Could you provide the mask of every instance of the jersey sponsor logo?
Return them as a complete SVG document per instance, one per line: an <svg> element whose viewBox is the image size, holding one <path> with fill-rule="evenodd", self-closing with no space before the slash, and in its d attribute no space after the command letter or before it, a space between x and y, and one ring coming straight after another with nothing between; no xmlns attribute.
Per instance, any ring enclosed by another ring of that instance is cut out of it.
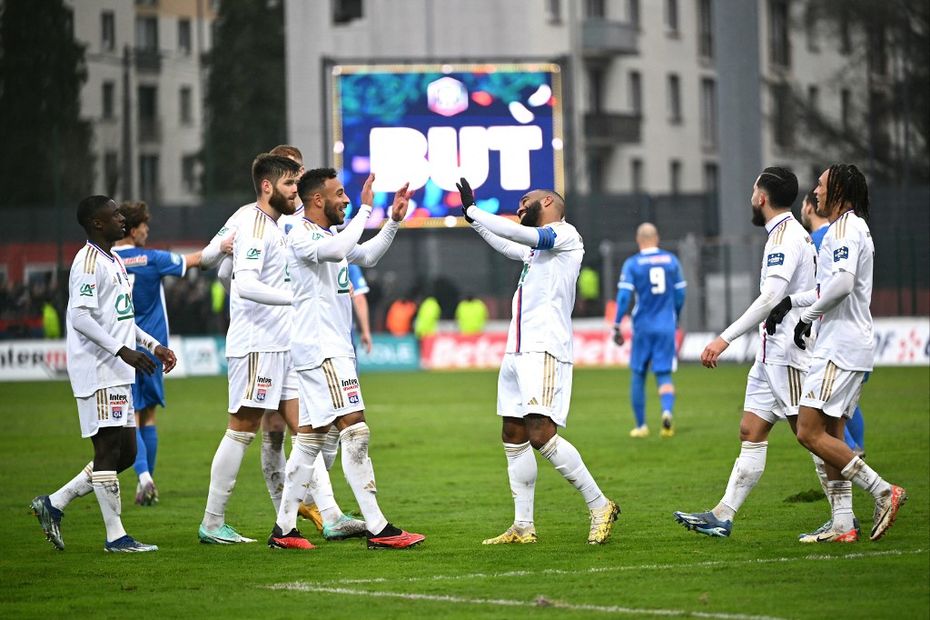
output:
<svg viewBox="0 0 930 620"><path fill-rule="evenodd" d="M337 294L344 294L349 292L349 281L348 268L343 266L340 270L337 276Z"/></svg>
<svg viewBox="0 0 930 620"><path fill-rule="evenodd" d="M782 253L774 253L767 256L767 266L770 267L782 265L784 264L785 255Z"/></svg>
<svg viewBox="0 0 930 620"><path fill-rule="evenodd" d="M272 379L268 377L258 376L257 379L255 401L258 402L264 402L266 398L268 390L270 389L273 383Z"/></svg>
<svg viewBox="0 0 930 620"><path fill-rule="evenodd" d="M94 296L96 285L88 283L80 286L79 292L79 296L86 296L90 297Z"/></svg>
<svg viewBox="0 0 930 620"><path fill-rule="evenodd" d="M841 260L848 259L849 255L849 250L847 246L844 246L835 250L834 249L833 258L834 262L838 262Z"/></svg>
<svg viewBox="0 0 930 620"><path fill-rule="evenodd" d="M285 264L285 276L284 281L287 282L291 282L291 278L289 272L289 265Z"/></svg>
<svg viewBox="0 0 930 620"><path fill-rule="evenodd" d="M134 310L131 297L129 294L124 293L117 296L114 306L117 316L117 320L120 321L134 318Z"/></svg>
<svg viewBox="0 0 930 620"><path fill-rule="evenodd" d="M214 235L218 237L222 236L229 231L229 227L225 226L224 226Z"/></svg>
<svg viewBox="0 0 930 620"><path fill-rule="evenodd" d="M520 275L517 287L519 288L523 286L525 280L528 273L530 267L530 263L524 263L524 265Z"/></svg>
<svg viewBox="0 0 930 620"><path fill-rule="evenodd" d="M341 383L343 389L348 390L354 387L358 388L358 380L354 378L350 379L342 380Z"/></svg>
<svg viewBox="0 0 930 620"><path fill-rule="evenodd" d="M180 265L182 261L182 257L178 254L174 253L170 253L172 263L176 265Z"/></svg>
<svg viewBox="0 0 930 620"><path fill-rule="evenodd" d="M148 256L144 255L138 255L130 257L123 258L123 262L126 267L141 266L147 265L148 260Z"/></svg>
<svg viewBox="0 0 930 620"><path fill-rule="evenodd" d="M258 248L251 248L247 251L245 259L250 260L256 260L260 258L262 254L262 250Z"/></svg>
<svg viewBox="0 0 930 620"><path fill-rule="evenodd" d="M109 393L109 406L112 419L119 420L123 417L124 412L128 410L128 397L124 394L117 394Z"/></svg>

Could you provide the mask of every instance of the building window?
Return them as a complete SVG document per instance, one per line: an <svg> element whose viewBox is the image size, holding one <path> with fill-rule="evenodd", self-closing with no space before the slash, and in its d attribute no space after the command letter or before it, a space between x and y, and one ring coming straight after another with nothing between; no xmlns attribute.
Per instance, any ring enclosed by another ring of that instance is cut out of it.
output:
<svg viewBox="0 0 930 620"><path fill-rule="evenodd" d="M677 34L679 29L679 17L678 0L665 0L665 21L666 29L671 33Z"/></svg>
<svg viewBox="0 0 930 620"><path fill-rule="evenodd" d="M120 178L119 172L118 153L115 151L106 151L104 155L104 193L109 196L114 196L117 192L117 188Z"/></svg>
<svg viewBox="0 0 930 620"><path fill-rule="evenodd" d="M549 22L553 24L560 24L562 21L562 5L561 0L546 0L546 9Z"/></svg>
<svg viewBox="0 0 930 620"><path fill-rule="evenodd" d="M115 113L115 84L111 81L107 81L102 83L102 118L106 120L113 120Z"/></svg>
<svg viewBox="0 0 930 620"><path fill-rule="evenodd" d="M151 203L157 203L159 196L158 188L159 170L159 157L156 155L142 155L139 159L139 166L140 192L142 200Z"/></svg>
<svg viewBox="0 0 930 620"><path fill-rule="evenodd" d="M669 166L669 187L670 191L673 195L677 195L681 193L682 162L679 160L671 160Z"/></svg>
<svg viewBox="0 0 930 620"><path fill-rule="evenodd" d="M191 25L190 19L183 18L178 20L178 49L181 54L190 56L192 48Z"/></svg>
<svg viewBox="0 0 930 620"><path fill-rule="evenodd" d="M789 24L789 11L788 0L769 0L769 40L770 62L781 67L789 68L791 64L790 53Z"/></svg>
<svg viewBox="0 0 930 620"><path fill-rule="evenodd" d="M588 107L590 112L595 113L601 113L603 109L603 105L605 88L605 72L604 68L597 66L588 67Z"/></svg>
<svg viewBox="0 0 930 620"><path fill-rule="evenodd" d="M640 7L639 0L627 0L627 11L628 21L632 26L638 30L641 26L640 13Z"/></svg>
<svg viewBox="0 0 930 620"><path fill-rule="evenodd" d="M717 139L716 106L716 93L714 80L709 78L705 78L701 80L701 96L700 103L701 125L701 136L702 144L706 147L716 147Z"/></svg>
<svg viewBox="0 0 930 620"><path fill-rule="evenodd" d="M840 9L839 24L840 51L844 54L850 54L852 49L851 32L851 26L849 14L845 7Z"/></svg>
<svg viewBox="0 0 930 620"><path fill-rule="evenodd" d="M183 189L188 193L198 193L198 176L197 172L198 160L196 155L186 155L182 157L181 166L181 173Z"/></svg>
<svg viewBox="0 0 930 620"><path fill-rule="evenodd" d="M587 18L591 18L602 19L606 17L605 0L585 0L585 14Z"/></svg>
<svg viewBox="0 0 930 620"><path fill-rule="evenodd" d="M157 52L159 48L158 37L158 21L157 17L137 17L136 22L136 48L142 50L152 52Z"/></svg>
<svg viewBox="0 0 930 620"><path fill-rule="evenodd" d="M711 162L706 162L704 165L704 189L706 193L713 194L718 193L719 187L719 177L718 164Z"/></svg>
<svg viewBox="0 0 930 620"><path fill-rule="evenodd" d="M819 99L819 88L813 84L808 87L807 100L807 111L808 127L811 128L815 126L820 112Z"/></svg>
<svg viewBox="0 0 930 620"><path fill-rule="evenodd" d="M883 76L887 74L887 56L886 35L884 27L880 25L873 25L869 28L868 35L868 60L869 70L876 75Z"/></svg>
<svg viewBox="0 0 930 620"><path fill-rule="evenodd" d="M642 160L638 159L631 159L631 189L633 193L642 193L644 190L644 165Z"/></svg>
<svg viewBox="0 0 930 620"><path fill-rule="evenodd" d="M842 89L840 94L841 104L840 114L841 120L841 125L844 131L849 131L851 127L852 115L852 98L851 91L846 88Z"/></svg>
<svg viewBox="0 0 930 620"><path fill-rule="evenodd" d="M601 153L590 153L588 157L588 172L589 190L593 193L603 193L605 186L605 181L606 157Z"/></svg>
<svg viewBox="0 0 930 620"><path fill-rule="evenodd" d="M808 51L815 53L820 52L819 39L819 11L817 3L813 0L808 2L806 9L805 20L805 26L806 42Z"/></svg>
<svg viewBox="0 0 930 620"><path fill-rule="evenodd" d="M115 50L115 19L113 11L101 11L101 50L105 52Z"/></svg>
<svg viewBox="0 0 930 620"><path fill-rule="evenodd" d="M189 125L193 124L192 97L192 89L188 86L182 86L179 91L179 116L180 124L185 125Z"/></svg>
<svg viewBox="0 0 930 620"><path fill-rule="evenodd" d="M698 4L698 46L699 56L705 59L712 59L714 55L713 22L712 13L712 0L697 0Z"/></svg>
<svg viewBox="0 0 930 620"><path fill-rule="evenodd" d="M160 137L158 118L157 87L149 85L143 85L138 87L137 95L139 134L140 140L147 141L157 141Z"/></svg>
<svg viewBox="0 0 930 620"><path fill-rule="evenodd" d="M781 147L791 147L794 143L794 125L793 102L791 96L791 90L789 84L775 84L771 86L772 108L773 138L775 145Z"/></svg>
<svg viewBox="0 0 930 620"><path fill-rule="evenodd" d="M333 24L346 24L352 21L363 17L363 0L333 0Z"/></svg>
<svg viewBox="0 0 930 620"><path fill-rule="evenodd" d="M669 122L673 124L680 124L682 120L681 93L680 77L676 74L669 74L667 80L667 103Z"/></svg>
<svg viewBox="0 0 930 620"><path fill-rule="evenodd" d="M643 110L642 79L641 74L637 71L631 71L629 74L629 104L631 112L637 115L641 115Z"/></svg>

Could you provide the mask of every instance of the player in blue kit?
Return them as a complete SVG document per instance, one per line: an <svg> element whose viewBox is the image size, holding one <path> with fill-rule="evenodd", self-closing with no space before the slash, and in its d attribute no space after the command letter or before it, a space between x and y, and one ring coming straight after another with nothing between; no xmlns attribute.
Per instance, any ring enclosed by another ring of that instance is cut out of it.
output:
<svg viewBox="0 0 930 620"><path fill-rule="evenodd" d="M617 311L614 327L614 342L619 346L625 343L619 326L635 294L636 303L632 311L633 334L630 363L632 373L631 400L636 425L630 432L630 437L646 437L650 433L645 418L645 384L646 372L650 367L655 374L662 411L661 437L674 436L673 415L675 391L671 376L675 363L675 334L679 315L684 303L686 285L677 256L659 248L659 236L656 227L650 223L643 223L637 228L636 241L641 251L624 262L618 284Z"/></svg>
<svg viewBox="0 0 930 620"><path fill-rule="evenodd" d="M817 201L816 193L812 189L806 196L802 205L801 214L801 223L808 230L816 248L819 252L821 243L829 228L830 222L816 213ZM857 404L853 415L846 423L844 439L849 448L860 457L864 457L864 420L860 406ZM862 384L868 381L870 373L866 373Z"/></svg>
<svg viewBox="0 0 930 620"><path fill-rule="evenodd" d="M125 219L126 236L113 247L125 264L130 280L137 325L167 347L169 333L162 279L167 276L182 277L188 268L200 265L201 252L183 255L161 250L145 248L149 231L150 212L145 202L124 202L118 210ZM136 504L147 506L158 502L158 491L153 479L158 443L155 411L157 406L165 406L162 364L158 363L155 372L151 374L137 373L132 391L137 424L137 451L134 468L139 478L135 500Z"/></svg>

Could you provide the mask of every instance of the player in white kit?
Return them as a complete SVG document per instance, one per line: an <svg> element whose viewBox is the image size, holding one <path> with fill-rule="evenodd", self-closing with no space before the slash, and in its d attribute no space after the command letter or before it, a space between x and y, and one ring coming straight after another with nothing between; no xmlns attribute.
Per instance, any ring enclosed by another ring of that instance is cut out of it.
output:
<svg viewBox="0 0 930 620"><path fill-rule="evenodd" d="M553 190L532 190L521 199L518 211L519 224L479 209L469 184L462 177L459 188L465 217L489 245L506 257L524 263L512 304L512 316L505 353L499 373L497 410L502 419L502 435L515 509L514 524L501 535L485 540L483 544L534 543L537 539L533 518L533 511L537 464L532 448L538 450L582 495L589 509L590 523L588 544L606 543L621 509L602 493L574 446L558 434L558 427L565 427L571 398L573 357L571 313L574 306L576 286L584 251L582 238L574 227L565 221L565 207L563 198Z"/></svg>
<svg viewBox="0 0 930 620"><path fill-rule="evenodd" d="M136 345L145 348L164 364L164 372L168 372L177 364L174 354L135 324L130 280L122 260L110 248L125 235L124 218L111 198L97 195L86 198L78 204L77 219L86 232L88 241L78 252L71 266L67 318L67 367L78 409L82 437L92 439L95 457L78 475L52 495L35 497L31 506L48 538L58 550L65 548L59 529L64 508L74 499L95 492L106 526L105 551L110 552L144 552L157 550L157 546L140 543L127 534L122 526L120 488L117 474L133 464L136 454L136 433L132 394L136 369L151 375L155 370L155 362L145 354L136 350Z"/></svg>
<svg viewBox="0 0 930 620"><path fill-rule="evenodd" d="M750 201L753 224L765 228L768 235L761 264L760 294L744 313L704 349L701 361L706 368L716 368L719 357L735 339L754 329L760 333L761 343L755 362L748 375L740 429L741 450L731 472L724 496L711 511L700 513L674 512L674 518L686 528L710 536L729 537L736 513L760 479L765 469L769 434L776 422L786 420L795 433L803 378L809 366L809 353L794 346L792 329L784 325L770 334L764 330L764 320L783 297L813 288L816 281L816 251L809 234L790 212L798 193L797 177L787 168L769 167L761 173L754 184ZM799 317L801 310L794 310L792 319Z"/></svg>
<svg viewBox="0 0 930 620"><path fill-rule="evenodd" d="M395 195L390 218L375 237L362 245L358 242L372 208L374 175L370 175L364 184L359 211L344 230L335 234L330 229L343 223L349 199L333 168L309 170L300 180L299 193L305 207L304 221L289 234L289 261L295 294L296 313L292 341L292 355L299 379L300 419L297 437L287 464L284 495L268 544L271 548L308 549L314 548L295 528L298 506L308 487L319 501L311 469L326 441L331 425L338 429L342 451L342 467L366 522L368 548L405 548L423 542L424 535L404 531L388 522L377 503L374 473L368 454L370 434L364 414L364 405L356 370L351 334L351 307L348 265L349 261L366 267L375 265L389 247L406 212L410 195L405 184Z"/></svg>
<svg viewBox="0 0 930 620"><path fill-rule="evenodd" d="M870 305L873 279L874 245L868 226L869 200L866 179L855 165L835 163L820 176L815 192L818 200L817 213L830 221L830 227L822 241L816 289L788 296L770 314L770 319L777 324L791 308L805 308L793 329L795 344L802 349L807 347L813 321L821 320L813 347L811 366L802 387L797 433L798 441L825 462L830 481L850 480L873 495L875 507L870 539L879 540L891 526L907 497L905 489L885 481L845 444L844 437L845 419L852 415L860 395L864 375L873 368L874 342ZM858 538L853 518L851 484L842 495L832 497L832 522L829 529L810 533L816 542L847 542Z"/></svg>

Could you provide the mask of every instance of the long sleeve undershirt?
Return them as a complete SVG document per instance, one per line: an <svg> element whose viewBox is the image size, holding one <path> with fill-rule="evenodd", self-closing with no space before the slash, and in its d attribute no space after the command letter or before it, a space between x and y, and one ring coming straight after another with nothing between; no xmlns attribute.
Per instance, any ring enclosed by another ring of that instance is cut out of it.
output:
<svg viewBox="0 0 930 620"><path fill-rule="evenodd" d="M720 334L721 338L728 343L756 327L765 320L769 313L784 296L784 292L788 286L788 282L782 278L775 276L766 278L759 296L755 300L743 314Z"/></svg>
<svg viewBox="0 0 930 620"><path fill-rule="evenodd" d="M343 230L318 243L316 247L317 261L322 262L338 262L346 258L352 249L356 246L365 228L365 224L372 210L372 206L363 204L360 208L358 213Z"/></svg>
<svg viewBox="0 0 930 620"><path fill-rule="evenodd" d="M293 301L293 291L276 288L260 281L258 272L250 270L238 271L232 283L233 288L242 298L266 305L281 306L291 305Z"/></svg>
<svg viewBox="0 0 930 620"><path fill-rule="evenodd" d="M527 251L525 246L496 235L477 221L472 224L473 227L491 247L506 257L513 260L519 261L523 261Z"/></svg>
<svg viewBox="0 0 930 620"><path fill-rule="evenodd" d="M71 320L72 327L77 331L96 344L113 355L117 354L125 345L114 338L94 319L89 309L85 308L76 308ZM156 339L136 325L135 330L136 343L149 351L154 352L155 347L159 344Z"/></svg>
<svg viewBox="0 0 930 620"><path fill-rule="evenodd" d="M496 235L525 246L535 248L540 242L540 229L521 225L506 218L489 213L480 209L472 204L467 211L468 216Z"/></svg>
<svg viewBox="0 0 930 620"><path fill-rule="evenodd" d="M364 243L355 245L349 252L346 257L351 263L364 267L374 267L389 248L399 228L399 223L390 218L382 227L378 234L368 241Z"/></svg>
<svg viewBox="0 0 930 620"><path fill-rule="evenodd" d="M835 307L852 292L855 284L855 275L845 271L837 271L821 290L819 299L807 308L801 315L801 320L806 323L811 323Z"/></svg>

